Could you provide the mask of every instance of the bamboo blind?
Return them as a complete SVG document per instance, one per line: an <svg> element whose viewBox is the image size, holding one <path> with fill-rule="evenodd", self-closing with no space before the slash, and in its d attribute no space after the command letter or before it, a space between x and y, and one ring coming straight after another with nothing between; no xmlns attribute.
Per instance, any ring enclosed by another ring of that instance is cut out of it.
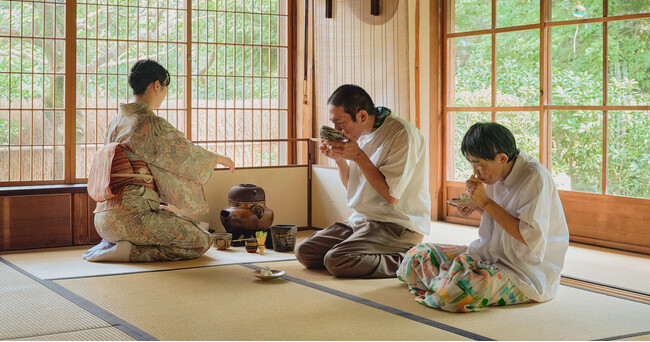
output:
<svg viewBox="0 0 650 342"><path fill-rule="evenodd" d="M410 115L408 49L408 2L392 0L383 1L379 17L370 14L370 1L333 1L332 20L325 17L326 0L314 0L314 46L315 94L314 119L316 126L323 124L332 126L328 118L327 99L338 86L349 83L358 85L367 91L377 106L383 106L391 109L395 115L408 119ZM321 160L320 164L327 164L327 160Z"/></svg>

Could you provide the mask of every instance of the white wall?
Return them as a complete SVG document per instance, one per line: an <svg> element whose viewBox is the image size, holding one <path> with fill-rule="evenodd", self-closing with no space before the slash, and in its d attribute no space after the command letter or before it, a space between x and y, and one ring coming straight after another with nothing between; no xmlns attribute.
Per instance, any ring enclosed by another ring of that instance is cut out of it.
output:
<svg viewBox="0 0 650 342"><path fill-rule="evenodd" d="M236 170L235 174L231 174L228 170L215 170L208 183L204 186L206 199L210 208L209 214L203 215L188 215L196 220L210 223L210 228L220 231L225 231L219 216L221 210L228 207L228 193L231 187L243 182L255 184L263 188L266 196L266 206L273 210L274 214L273 224L294 224L300 227L307 227L307 190L308 178L306 166L297 166L295 167L269 168L260 168Z"/></svg>
<svg viewBox="0 0 650 342"><path fill-rule="evenodd" d="M316 228L326 228L334 222L347 219L353 211L346 206L346 190L339 178L338 170L334 168L314 166L312 176L312 226Z"/></svg>

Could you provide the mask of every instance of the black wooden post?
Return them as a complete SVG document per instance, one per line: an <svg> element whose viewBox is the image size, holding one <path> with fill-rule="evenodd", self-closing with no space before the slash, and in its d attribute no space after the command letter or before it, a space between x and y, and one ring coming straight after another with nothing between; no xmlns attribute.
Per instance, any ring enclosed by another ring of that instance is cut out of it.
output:
<svg viewBox="0 0 650 342"><path fill-rule="evenodd" d="M380 0L371 0L371 15L378 16L380 15Z"/></svg>

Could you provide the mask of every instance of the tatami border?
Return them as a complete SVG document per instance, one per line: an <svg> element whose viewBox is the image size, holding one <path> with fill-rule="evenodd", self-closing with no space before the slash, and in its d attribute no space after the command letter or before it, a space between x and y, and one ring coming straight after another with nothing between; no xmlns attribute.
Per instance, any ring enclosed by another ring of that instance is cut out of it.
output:
<svg viewBox="0 0 650 342"><path fill-rule="evenodd" d="M647 331L643 332L630 334L622 335L611 337L599 339L592 340L595 341L611 341L634 337L646 335L650 335L650 331Z"/></svg>
<svg viewBox="0 0 650 342"><path fill-rule="evenodd" d="M131 337L139 341L159 341L156 338L114 315L91 302L76 294L51 280L43 280L29 273L1 257L0 261L20 273L26 276L42 285L85 310Z"/></svg>
<svg viewBox="0 0 650 342"><path fill-rule="evenodd" d="M410 313L385 305L369 300L327 287L320 285L301 279L290 276L283 276L283 278L301 285L346 299L377 309L411 320L424 324L452 333L478 341L495 341L493 339L464 330L459 328L435 321ZM259 270L263 268L253 264L242 264L240 265L255 270Z"/></svg>

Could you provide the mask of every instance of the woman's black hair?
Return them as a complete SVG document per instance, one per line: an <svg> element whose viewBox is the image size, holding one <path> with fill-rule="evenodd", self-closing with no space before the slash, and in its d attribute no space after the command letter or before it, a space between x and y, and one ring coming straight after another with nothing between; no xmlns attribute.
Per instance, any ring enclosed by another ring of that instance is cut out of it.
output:
<svg viewBox="0 0 650 342"><path fill-rule="evenodd" d="M356 114L363 109L370 115L376 115L378 113L370 96L364 89L358 86L350 84L346 84L338 87L328 99L327 104L333 106L342 106L345 112L350 115L353 121L356 122Z"/></svg>
<svg viewBox="0 0 650 342"><path fill-rule="evenodd" d="M461 146L461 151L466 158L469 155L487 160L494 160L499 153L503 153L508 157L508 161L514 160L519 154L513 134L505 127L497 123L489 122L480 122L475 124L470 127L464 136Z"/></svg>
<svg viewBox="0 0 650 342"><path fill-rule="evenodd" d="M168 86L170 83L170 74L164 67L154 60L148 59L138 60L132 67L128 78L128 82L133 91L133 95L142 95L150 84L158 80L162 86Z"/></svg>

